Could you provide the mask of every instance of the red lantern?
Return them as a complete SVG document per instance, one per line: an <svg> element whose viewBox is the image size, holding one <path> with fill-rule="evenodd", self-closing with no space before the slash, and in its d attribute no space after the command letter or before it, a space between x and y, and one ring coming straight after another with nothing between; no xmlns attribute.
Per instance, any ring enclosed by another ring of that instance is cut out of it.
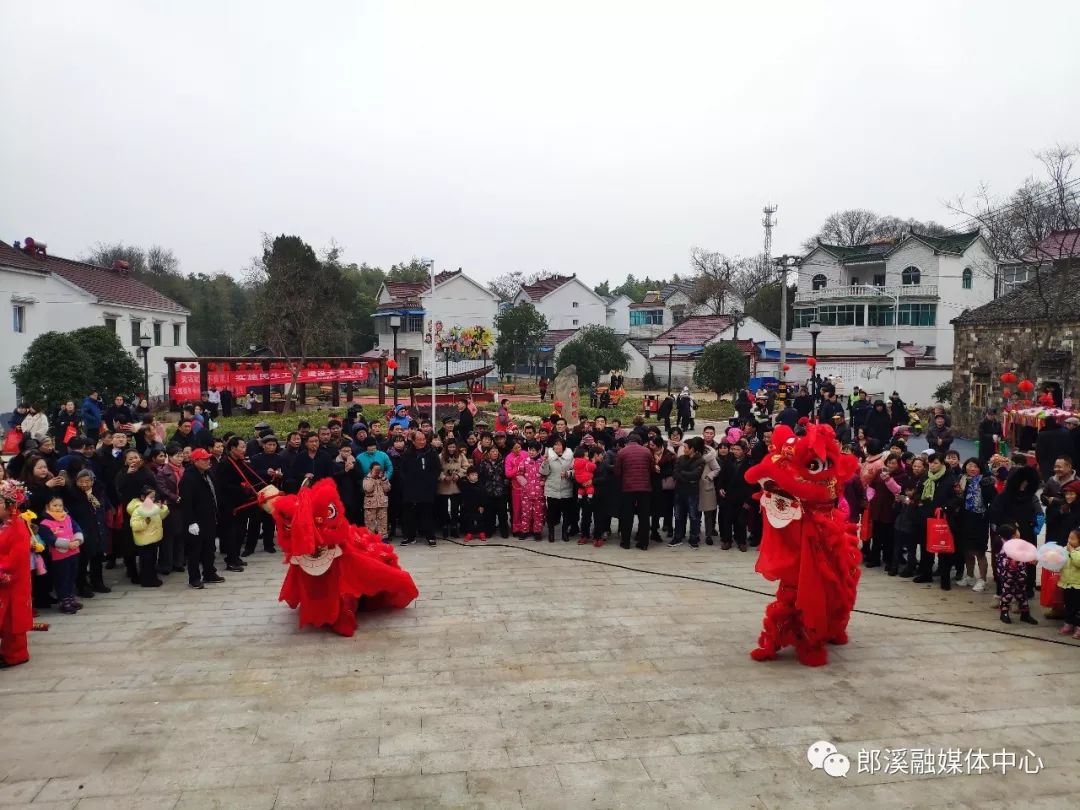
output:
<svg viewBox="0 0 1080 810"><path fill-rule="evenodd" d="M1005 384L1012 384L1017 382L1017 377L1015 373L1011 372L1005 372L1000 377L1001 382Z"/></svg>
<svg viewBox="0 0 1080 810"><path fill-rule="evenodd" d="M396 360L391 359L387 361L387 369L393 370L397 368L398 364Z"/></svg>
<svg viewBox="0 0 1080 810"><path fill-rule="evenodd" d="M811 368L815 367L817 363L817 361L815 358L811 357L806 360L806 364Z"/></svg>
<svg viewBox="0 0 1080 810"><path fill-rule="evenodd" d="M782 368L784 372L790 371L791 367L789 364L784 364Z"/></svg>
<svg viewBox="0 0 1080 810"><path fill-rule="evenodd" d="M321 368L324 370L330 370L332 367L330 363L326 361L325 361L321 364Z"/></svg>
<svg viewBox="0 0 1080 810"><path fill-rule="evenodd" d="M1025 393L1029 393L1033 391L1035 387L1033 382L1027 379L1023 379L1025 380L1020 381L1017 387L1020 391Z"/></svg>
<svg viewBox="0 0 1080 810"><path fill-rule="evenodd" d="M1002 397L1007 400L1013 396L1012 390L1008 388L1004 388L1002 392Z"/></svg>

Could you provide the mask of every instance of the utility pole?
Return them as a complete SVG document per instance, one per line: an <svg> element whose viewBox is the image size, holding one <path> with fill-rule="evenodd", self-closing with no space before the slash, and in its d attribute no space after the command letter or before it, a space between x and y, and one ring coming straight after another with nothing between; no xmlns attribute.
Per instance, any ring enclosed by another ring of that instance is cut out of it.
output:
<svg viewBox="0 0 1080 810"><path fill-rule="evenodd" d="M781 315L780 340L780 354L778 370L778 397L782 404L786 403L786 387L784 367L786 363L786 330L787 324L786 299L787 295L786 284L786 274L782 268L780 273L781 285ZM764 245L765 261L768 267L772 265L772 230L775 224L772 217L777 212L777 205L770 203L763 208Z"/></svg>

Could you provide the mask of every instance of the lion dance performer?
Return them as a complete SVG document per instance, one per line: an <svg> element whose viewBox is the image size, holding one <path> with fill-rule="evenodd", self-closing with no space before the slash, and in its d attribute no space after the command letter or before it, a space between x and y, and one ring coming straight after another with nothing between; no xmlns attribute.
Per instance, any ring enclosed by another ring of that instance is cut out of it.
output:
<svg viewBox="0 0 1080 810"><path fill-rule="evenodd" d="M357 628L357 611L384 608L404 608L419 595L410 574L400 568L394 549L368 530L349 524L333 479L325 479L309 488L303 488L297 495L279 495L273 498L273 513L288 570L278 598L293 608L299 607L299 626L326 626L342 636L351 637Z"/></svg>
<svg viewBox="0 0 1080 810"><path fill-rule="evenodd" d="M763 630L750 657L759 661L774 659L781 648L793 644L799 662L811 667L828 663L827 643L846 644L847 626L855 600L860 571L859 541L836 504L844 484L857 470L858 462L854 456L842 455L831 426L804 424L798 435L785 425L775 428L769 455L745 473L748 482L762 486L758 496L763 516L763 531L756 570L767 579L779 582L776 601L766 607Z"/></svg>

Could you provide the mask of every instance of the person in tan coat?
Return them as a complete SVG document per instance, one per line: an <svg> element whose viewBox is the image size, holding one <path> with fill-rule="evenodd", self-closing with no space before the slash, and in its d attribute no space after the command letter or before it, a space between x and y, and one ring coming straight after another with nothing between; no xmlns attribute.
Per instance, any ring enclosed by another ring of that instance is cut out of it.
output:
<svg viewBox="0 0 1080 810"><path fill-rule="evenodd" d="M716 481L721 469L717 459L717 452L706 445L703 455L705 467L699 483L699 492L698 507L703 516L705 540L706 545L713 545L713 538L716 528L716 521L718 502L716 487Z"/></svg>
<svg viewBox="0 0 1080 810"><path fill-rule="evenodd" d="M367 475L363 480L364 520L366 528L382 537L386 536L390 485L390 481L386 478L381 465L377 462L372 462Z"/></svg>

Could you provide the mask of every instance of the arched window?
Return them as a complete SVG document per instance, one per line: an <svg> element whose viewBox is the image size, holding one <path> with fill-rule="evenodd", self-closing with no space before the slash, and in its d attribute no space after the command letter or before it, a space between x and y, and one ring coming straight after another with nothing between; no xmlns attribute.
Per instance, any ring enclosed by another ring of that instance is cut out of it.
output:
<svg viewBox="0 0 1080 810"><path fill-rule="evenodd" d="M962 289L972 289L973 277L972 268L968 267L962 271Z"/></svg>
<svg viewBox="0 0 1080 810"><path fill-rule="evenodd" d="M919 285L921 281L921 273L918 267L910 266L902 270L902 284L906 286L915 285Z"/></svg>
<svg viewBox="0 0 1080 810"><path fill-rule="evenodd" d="M827 279L825 275L821 274L817 274L812 279L812 290L819 290L825 288L827 285Z"/></svg>

